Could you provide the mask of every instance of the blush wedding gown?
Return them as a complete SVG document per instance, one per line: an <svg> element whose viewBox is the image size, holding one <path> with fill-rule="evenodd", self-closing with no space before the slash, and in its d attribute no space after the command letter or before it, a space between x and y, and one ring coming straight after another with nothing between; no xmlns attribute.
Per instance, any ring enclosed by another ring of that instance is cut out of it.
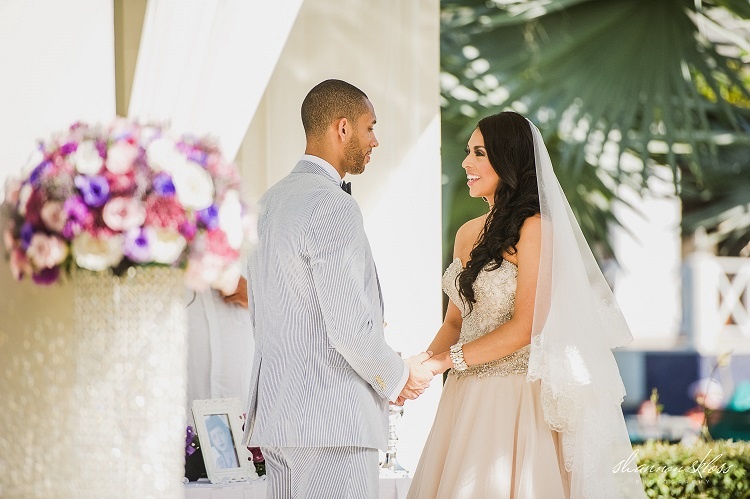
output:
<svg viewBox="0 0 750 499"><path fill-rule="evenodd" d="M530 344L503 358L486 364L471 366L463 372L450 371L445 384L435 420L420 460L408 494L408 499L476 499L480 498L517 499L568 499L570 487L569 476L564 464L561 435L546 423L540 399L540 380L529 382L526 378L529 360ZM517 270L515 265L505 260L493 271L492 264L481 271L474 284L476 303L468 315L456 285L456 278L462 269L460 259L455 259L443 275L443 289L464 315L459 342L467 343L493 330L510 319L514 310Z"/></svg>

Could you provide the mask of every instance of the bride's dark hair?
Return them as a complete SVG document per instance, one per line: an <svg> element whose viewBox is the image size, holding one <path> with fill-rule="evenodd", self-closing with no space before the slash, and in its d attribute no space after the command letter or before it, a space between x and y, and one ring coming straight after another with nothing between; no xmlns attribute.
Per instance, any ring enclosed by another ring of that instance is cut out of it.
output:
<svg viewBox="0 0 750 499"><path fill-rule="evenodd" d="M540 212L533 140L531 129L526 118L514 112L503 112L480 119L477 127L482 134L489 161L500 180L494 195L494 202L476 246L471 252L466 268L462 270L457 278L460 295L471 311L476 302L473 285L480 271L489 265L488 270L496 270L502 262L504 253L515 254L521 227L526 219Z"/></svg>

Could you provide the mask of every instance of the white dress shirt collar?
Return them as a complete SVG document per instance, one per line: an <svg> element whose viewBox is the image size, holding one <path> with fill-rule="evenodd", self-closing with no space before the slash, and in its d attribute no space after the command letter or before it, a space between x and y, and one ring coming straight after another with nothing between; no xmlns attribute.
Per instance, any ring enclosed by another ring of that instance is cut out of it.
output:
<svg viewBox="0 0 750 499"><path fill-rule="evenodd" d="M323 159L314 155L304 154L300 160L311 162L316 164L323 168L330 176L340 184L342 180L343 180L338 172L330 163Z"/></svg>

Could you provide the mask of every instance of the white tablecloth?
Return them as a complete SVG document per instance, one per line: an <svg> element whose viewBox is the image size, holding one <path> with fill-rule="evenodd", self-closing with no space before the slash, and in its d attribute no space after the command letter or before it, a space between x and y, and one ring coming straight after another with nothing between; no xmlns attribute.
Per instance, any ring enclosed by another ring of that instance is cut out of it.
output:
<svg viewBox="0 0 750 499"><path fill-rule="evenodd" d="M185 485L185 499L266 499L267 484L265 479L260 479L253 482L228 485L214 485L205 480L190 483ZM411 482L411 478L390 478L380 477L380 484L379 499L405 499Z"/></svg>

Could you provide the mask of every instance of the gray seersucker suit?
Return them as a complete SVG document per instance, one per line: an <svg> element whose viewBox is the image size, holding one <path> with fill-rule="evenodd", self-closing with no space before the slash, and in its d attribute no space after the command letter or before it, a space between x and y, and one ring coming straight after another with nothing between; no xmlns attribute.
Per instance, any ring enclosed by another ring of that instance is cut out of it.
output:
<svg viewBox="0 0 750 499"><path fill-rule="evenodd" d="M383 332L383 306L377 274L358 205L322 167L312 162L301 160L289 175L268 190L261 200L258 224L259 242L248 263L248 288L256 341L244 440L252 446L285 447L362 447L386 449L387 440L388 397L404 376L404 362L385 342Z"/></svg>

